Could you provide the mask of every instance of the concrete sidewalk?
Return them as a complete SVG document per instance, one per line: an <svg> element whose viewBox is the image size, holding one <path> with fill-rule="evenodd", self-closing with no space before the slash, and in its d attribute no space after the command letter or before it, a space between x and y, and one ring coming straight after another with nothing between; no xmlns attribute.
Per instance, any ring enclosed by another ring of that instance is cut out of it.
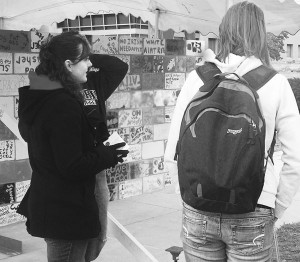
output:
<svg viewBox="0 0 300 262"><path fill-rule="evenodd" d="M109 211L137 240L159 261L167 262L172 261L172 256L164 250L172 246L181 246L180 236L181 220L181 199L180 195L168 193L164 190L149 194L145 194L122 200L117 200L109 203ZM23 254L11 257L5 255L0 253L0 261L15 262L46 262L46 245L43 239L31 237L26 231L24 222L0 228L0 235L23 241ZM109 234L107 243L99 256L95 261L108 262L136 262L133 256L120 244L118 240L114 238ZM181 253L179 261L184 262L184 257Z"/></svg>
<svg viewBox="0 0 300 262"><path fill-rule="evenodd" d="M145 194L122 200L117 200L109 203L109 211L158 261L163 262L173 261L171 255L164 250L172 246L181 246L180 236L181 222L181 197L177 194L168 193L166 190L149 194ZM9 237L23 241L23 254L11 257L0 254L0 261L15 262L46 262L46 244L42 239L31 237L26 231L24 223L20 223L5 227L0 228L0 235ZM136 262L133 256L116 239L109 235L108 241L100 255L95 261L108 262ZM277 226L287 223L300 222L300 215L299 211L300 201L300 190L294 199L291 206L286 212L282 220L277 221ZM179 257L179 262L186 262L182 253Z"/></svg>

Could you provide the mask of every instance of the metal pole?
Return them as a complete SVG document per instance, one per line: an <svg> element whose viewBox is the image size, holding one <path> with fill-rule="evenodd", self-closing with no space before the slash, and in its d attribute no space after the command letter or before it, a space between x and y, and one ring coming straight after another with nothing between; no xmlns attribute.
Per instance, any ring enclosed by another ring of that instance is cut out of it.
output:
<svg viewBox="0 0 300 262"><path fill-rule="evenodd" d="M108 212L108 229L109 233L113 236L132 254L136 260L136 261L151 262L159 262L136 238L115 218Z"/></svg>
<svg viewBox="0 0 300 262"><path fill-rule="evenodd" d="M0 29L3 29L4 27L4 21L3 17L0 17Z"/></svg>
<svg viewBox="0 0 300 262"><path fill-rule="evenodd" d="M159 38L158 36L159 28L158 30L159 15L160 11L161 10L157 9L155 11L155 38Z"/></svg>

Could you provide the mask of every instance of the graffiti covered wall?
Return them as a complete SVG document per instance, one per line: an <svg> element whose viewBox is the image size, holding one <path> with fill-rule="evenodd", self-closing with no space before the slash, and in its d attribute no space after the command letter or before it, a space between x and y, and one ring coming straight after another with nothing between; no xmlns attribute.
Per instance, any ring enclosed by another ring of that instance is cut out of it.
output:
<svg viewBox="0 0 300 262"><path fill-rule="evenodd" d="M121 199L162 189L172 183L171 179L165 166L163 157L173 111L179 93L188 73L194 69L197 62L201 61L201 55L205 42L194 40L157 39L139 38L124 36L93 36L87 36L91 43L94 53L107 54L117 56L129 65L128 73L118 88L107 101L107 123L110 133L117 132L129 145L129 153L125 162L105 171L110 191L110 200ZM18 31L0 30L0 226L4 226L24 219L14 212L30 184L31 171L28 159L26 143L19 137L17 128L18 114L18 88L29 83L27 75L29 71L34 70L39 62L38 53L41 42L49 33Z"/></svg>

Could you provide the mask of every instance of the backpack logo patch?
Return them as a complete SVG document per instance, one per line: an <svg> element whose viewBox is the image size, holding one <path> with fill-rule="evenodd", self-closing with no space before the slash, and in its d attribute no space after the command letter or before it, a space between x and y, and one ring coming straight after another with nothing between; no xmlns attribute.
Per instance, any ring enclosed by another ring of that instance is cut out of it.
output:
<svg viewBox="0 0 300 262"><path fill-rule="evenodd" d="M231 134L236 135L242 132L242 128L241 128L237 130L231 129L227 129L227 134Z"/></svg>

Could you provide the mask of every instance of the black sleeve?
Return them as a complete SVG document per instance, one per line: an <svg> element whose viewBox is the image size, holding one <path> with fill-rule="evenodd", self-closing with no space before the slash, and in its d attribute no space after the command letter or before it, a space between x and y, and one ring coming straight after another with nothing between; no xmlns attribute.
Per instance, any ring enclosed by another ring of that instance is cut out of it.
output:
<svg viewBox="0 0 300 262"><path fill-rule="evenodd" d="M90 56L90 60L93 66L94 67L100 70L97 72L90 72L88 75L88 82L96 88L103 88L104 97L105 101L115 90L121 82L125 76L128 70L128 64L124 62L118 58L113 56L101 54L93 54Z"/></svg>
<svg viewBox="0 0 300 262"><path fill-rule="evenodd" d="M83 149L84 139L82 124L85 121L81 107L77 102L66 102L59 112L48 125L50 126L49 134L50 138L50 144L56 167L65 179L72 180L84 180L88 179L92 176L95 176L98 172L111 166L112 159L109 159L112 157L105 152L105 148L96 148L92 147L89 151Z"/></svg>

